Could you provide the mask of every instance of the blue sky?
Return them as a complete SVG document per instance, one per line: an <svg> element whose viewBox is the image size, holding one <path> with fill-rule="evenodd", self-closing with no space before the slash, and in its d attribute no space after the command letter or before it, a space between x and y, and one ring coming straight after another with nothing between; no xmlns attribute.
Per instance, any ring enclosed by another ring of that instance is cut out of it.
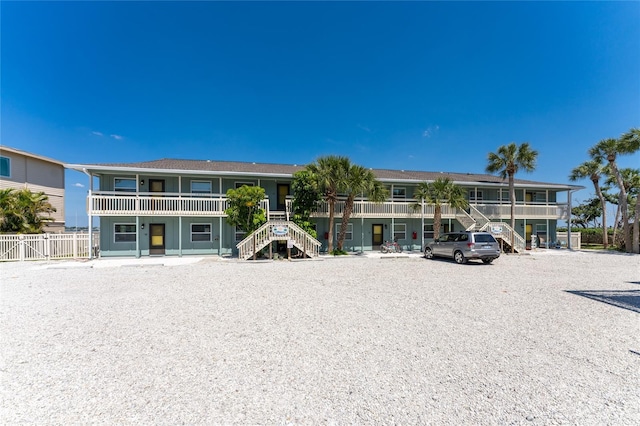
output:
<svg viewBox="0 0 640 426"><path fill-rule="evenodd" d="M627 2L65 2L4 2L0 3L1 29L1 143L69 163L130 162L167 158L207 159L304 164L326 154L346 155L355 163L376 168L484 173L488 153L509 142L529 142L539 153L537 171L517 177L566 184L571 169L587 159L587 149L603 138L617 137L640 123L640 2ZM75 172L67 172L67 222L73 226L77 212L83 224L87 177ZM619 158L621 167L640 167L640 155ZM587 189L574 195L579 202L593 195L590 181L583 182Z"/></svg>

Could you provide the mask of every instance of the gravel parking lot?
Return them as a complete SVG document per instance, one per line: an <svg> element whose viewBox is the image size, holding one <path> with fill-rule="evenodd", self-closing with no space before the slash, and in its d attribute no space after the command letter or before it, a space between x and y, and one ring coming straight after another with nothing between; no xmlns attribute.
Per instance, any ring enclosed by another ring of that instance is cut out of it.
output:
<svg viewBox="0 0 640 426"><path fill-rule="evenodd" d="M245 262L213 258L148 260L122 263L115 261L18 263L0 264L1 389L0 424L459 424L540 425L554 424L609 425L640 425L640 256L553 250L529 255L504 255L491 265L409 257L352 256L314 261Z"/></svg>

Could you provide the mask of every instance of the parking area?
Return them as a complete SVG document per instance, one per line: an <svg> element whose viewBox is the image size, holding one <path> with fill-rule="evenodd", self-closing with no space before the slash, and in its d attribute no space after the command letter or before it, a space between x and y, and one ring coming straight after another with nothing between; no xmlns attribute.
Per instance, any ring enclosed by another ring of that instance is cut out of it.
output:
<svg viewBox="0 0 640 426"><path fill-rule="evenodd" d="M545 250L527 255L504 255L491 264L476 262L460 265L451 260L426 260L418 254L402 256L366 255L307 261L246 262L213 258L156 258L144 260L0 264L1 392L0 423L5 424L346 424L638 424L640 416L640 256L633 255Z"/></svg>

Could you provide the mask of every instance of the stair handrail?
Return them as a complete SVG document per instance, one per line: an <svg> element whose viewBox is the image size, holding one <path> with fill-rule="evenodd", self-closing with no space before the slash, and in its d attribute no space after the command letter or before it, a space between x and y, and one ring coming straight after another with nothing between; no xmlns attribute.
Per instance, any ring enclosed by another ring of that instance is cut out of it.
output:
<svg viewBox="0 0 640 426"><path fill-rule="evenodd" d="M255 252L259 251L272 241L279 240L292 240L295 247L315 257L319 256L319 251L322 243L310 235L296 224L290 221L272 220L267 222L246 237L236 245L240 259L247 259L254 255L254 237L255 239ZM287 226L287 233L277 235L272 232L273 226Z"/></svg>
<svg viewBox="0 0 640 426"><path fill-rule="evenodd" d="M464 227L465 225L465 230L469 231L475 229L477 223L475 219L468 213L463 209L456 209L456 218Z"/></svg>
<svg viewBox="0 0 640 426"><path fill-rule="evenodd" d="M516 251L520 253L526 251L526 240L519 234L508 224L504 222L494 222L488 221L484 226L480 228L480 231L485 231L489 228L489 232L493 235L501 238L505 241L511 245L511 238L513 234L513 246ZM498 228L501 230L498 232L494 232Z"/></svg>
<svg viewBox="0 0 640 426"><path fill-rule="evenodd" d="M470 215L474 220L474 221L479 222L477 218L475 217L480 217L478 218L482 219L482 223L479 224L480 228L485 227L487 223L491 222L492 221L488 218L479 210L474 206L470 204L469 203Z"/></svg>

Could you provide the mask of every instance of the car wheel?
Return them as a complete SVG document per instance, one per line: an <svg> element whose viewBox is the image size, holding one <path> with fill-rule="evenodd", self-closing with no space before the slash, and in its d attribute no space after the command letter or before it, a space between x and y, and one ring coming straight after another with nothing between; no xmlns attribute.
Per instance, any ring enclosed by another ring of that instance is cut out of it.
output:
<svg viewBox="0 0 640 426"><path fill-rule="evenodd" d="M425 258L430 259L434 258L433 257L432 249L430 248L426 248L424 252L424 254Z"/></svg>
<svg viewBox="0 0 640 426"><path fill-rule="evenodd" d="M466 260L462 252L460 251L456 251L454 254L454 259L456 263L461 264L466 263Z"/></svg>
<svg viewBox="0 0 640 426"><path fill-rule="evenodd" d="M483 263L486 264L491 264L494 259L482 259Z"/></svg>

